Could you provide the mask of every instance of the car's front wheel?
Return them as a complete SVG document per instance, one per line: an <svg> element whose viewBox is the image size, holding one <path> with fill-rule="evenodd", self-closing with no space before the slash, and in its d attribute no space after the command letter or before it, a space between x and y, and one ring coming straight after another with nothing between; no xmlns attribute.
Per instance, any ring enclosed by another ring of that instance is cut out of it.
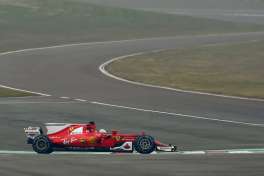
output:
<svg viewBox="0 0 264 176"><path fill-rule="evenodd" d="M143 154L147 154L152 153L155 149L156 148L154 139L152 138L154 137L143 135L145 136L138 136L135 141L134 143L134 147L136 151Z"/></svg>
<svg viewBox="0 0 264 176"><path fill-rule="evenodd" d="M40 135L36 137L33 142L32 146L34 151L41 154L48 154L52 152L53 152L52 144L51 143L47 136L43 135Z"/></svg>

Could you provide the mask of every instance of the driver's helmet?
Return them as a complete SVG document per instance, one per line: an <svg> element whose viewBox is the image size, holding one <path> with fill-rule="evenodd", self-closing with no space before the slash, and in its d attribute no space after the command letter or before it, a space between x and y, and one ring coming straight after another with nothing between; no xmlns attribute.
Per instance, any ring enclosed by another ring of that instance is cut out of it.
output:
<svg viewBox="0 0 264 176"><path fill-rule="evenodd" d="M91 121L93 122L89 122L87 125L87 131L91 132L95 132L96 130L96 126L95 122Z"/></svg>
<svg viewBox="0 0 264 176"><path fill-rule="evenodd" d="M106 133L108 132L104 129L100 129L99 132L102 133Z"/></svg>

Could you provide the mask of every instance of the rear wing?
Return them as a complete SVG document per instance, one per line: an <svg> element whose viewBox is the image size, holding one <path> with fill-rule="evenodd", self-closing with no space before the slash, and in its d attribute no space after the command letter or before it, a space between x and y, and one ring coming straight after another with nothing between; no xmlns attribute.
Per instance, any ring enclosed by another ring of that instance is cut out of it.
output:
<svg viewBox="0 0 264 176"><path fill-rule="evenodd" d="M27 143L32 143L35 137L36 137L43 134L43 129L42 131L41 127L27 127L29 128L24 128L24 131L26 135L27 139Z"/></svg>

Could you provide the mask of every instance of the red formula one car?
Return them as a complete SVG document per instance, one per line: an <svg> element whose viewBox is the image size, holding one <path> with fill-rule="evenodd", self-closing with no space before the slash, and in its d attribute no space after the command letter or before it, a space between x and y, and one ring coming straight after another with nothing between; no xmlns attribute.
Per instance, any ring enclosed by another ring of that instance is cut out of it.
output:
<svg viewBox="0 0 264 176"><path fill-rule="evenodd" d="M94 122L91 122L87 124L80 124L50 123L46 124L47 131L47 135L45 135L40 127L31 127L25 128L25 132L27 137L28 144L32 144L33 150L38 153L47 154L57 150L80 151L92 151L125 152L131 152L136 151L143 154L148 154L154 151L174 152L177 150L176 146L164 144L158 141L154 140L154 138L148 135L143 134L122 134L117 131L113 131L109 133L102 129L97 132L96 126Z"/></svg>

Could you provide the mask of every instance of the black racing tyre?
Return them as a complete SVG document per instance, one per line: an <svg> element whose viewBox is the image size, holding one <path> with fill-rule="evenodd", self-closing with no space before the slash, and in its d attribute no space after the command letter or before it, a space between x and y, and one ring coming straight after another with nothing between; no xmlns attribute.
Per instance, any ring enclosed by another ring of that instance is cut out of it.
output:
<svg viewBox="0 0 264 176"><path fill-rule="evenodd" d="M51 143L47 136L43 135L40 135L36 137L33 142L32 146L34 151L41 154L48 154L53 152L52 144Z"/></svg>
<svg viewBox="0 0 264 176"><path fill-rule="evenodd" d="M135 141L134 144L134 149L138 152L142 154L147 154L152 153L155 149L156 148L154 139L153 137L144 135L145 136L138 136Z"/></svg>

